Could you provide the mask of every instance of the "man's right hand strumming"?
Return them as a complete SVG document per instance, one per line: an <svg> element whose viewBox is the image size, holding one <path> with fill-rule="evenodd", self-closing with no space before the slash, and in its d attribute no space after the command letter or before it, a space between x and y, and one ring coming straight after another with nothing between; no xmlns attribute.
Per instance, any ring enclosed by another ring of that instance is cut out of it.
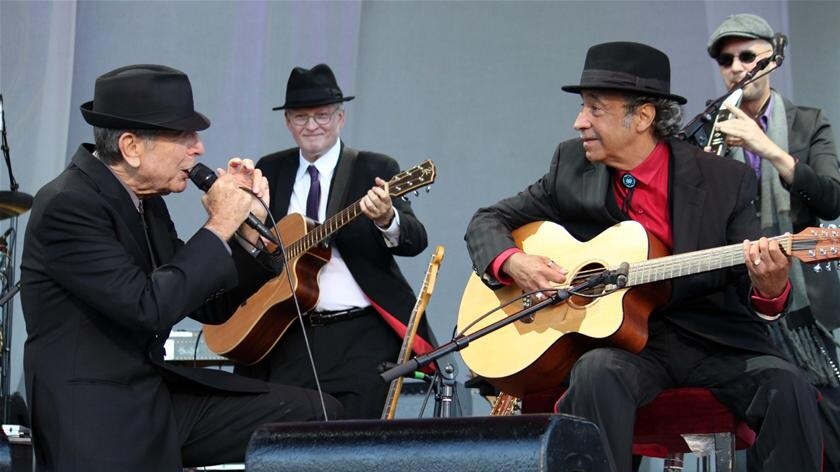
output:
<svg viewBox="0 0 840 472"><path fill-rule="evenodd" d="M567 270L555 263L547 257L519 252L510 256L502 265L501 270L511 277L520 288L527 292L543 289L544 290L555 288L566 280ZM542 299L539 293L536 298Z"/></svg>

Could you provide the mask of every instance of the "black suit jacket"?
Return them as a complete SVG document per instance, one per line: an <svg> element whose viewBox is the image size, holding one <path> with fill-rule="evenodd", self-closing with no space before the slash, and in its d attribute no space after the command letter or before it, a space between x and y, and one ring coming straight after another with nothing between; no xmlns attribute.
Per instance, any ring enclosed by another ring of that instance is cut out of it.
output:
<svg viewBox="0 0 840 472"><path fill-rule="evenodd" d="M798 232L809 226L820 226L822 220L830 221L840 217L840 170L838 170L838 158L831 127L827 119L820 109L797 106L785 99L784 104L788 128L788 152L798 160L790 187L791 215L794 232ZM836 271L825 271L826 264L820 264L820 273L814 270L815 266L805 266L803 271L810 303L810 309L814 317L830 329L840 327L840 283Z"/></svg>
<svg viewBox="0 0 840 472"><path fill-rule="evenodd" d="M393 205L400 218L400 234L397 246L388 249L380 231L369 218L362 215L336 232L331 243L338 248L350 272L366 296L399 321L404 328L413 309L416 299L411 287L402 274L393 256L416 256L427 247L427 235L424 227L412 211L410 203L401 199L393 199ZM374 184L375 176L387 181L400 171L398 163L388 156L371 152L351 150L342 144L342 149L333 177L328 198L326 217L330 217L363 197ZM257 164L270 183L271 197L271 213L277 221L287 214L299 161L299 148L293 148L264 156ZM418 333L427 343L430 339L425 317L421 321Z"/></svg>
<svg viewBox="0 0 840 472"><path fill-rule="evenodd" d="M611 173L607 166L587 161L580 139L562 142L556 150L548 173L521 193L477 212L471 221L465 238L477 273L487 281L486 273L493 259L503 251L514 246L510 231L530 222L548 220L562 225L577 239L587 241L618 221L630 219L619 211L611 187ZM745 165L708 154L697 148L677 140L668 140L671 152L669 201L674 254L739 243L759 236L759 226L754 203L757 185L754 173ZM671 300L653 315L662 316L694 335L725 345L773 354L777 353L768 342L760 319L751 308L748 300L750 284L743 265L728 269L673 280ZM491 286L498 281L488 280Z"/></svg>
<svg viewBox="0 0 840 472"><path fill-rule="evenodd" d="M93 146L81 146L67 169L37 193L26 233L21 267L22 301L28 336L24 353L24 366L39 465L49 470L181 470L180 447L168 391L175 389L253 392L267 391L264 383L213 370L181 368L163 364L163 347L172 326L187 316L206 324L226 321L242 300L271 275L235 244L232 258L216 235L202 228L185 244L178 239L162 197L144 199L145 215L158 268L152 267L140 217L128 193L111 171L91 154Z"/></svg>

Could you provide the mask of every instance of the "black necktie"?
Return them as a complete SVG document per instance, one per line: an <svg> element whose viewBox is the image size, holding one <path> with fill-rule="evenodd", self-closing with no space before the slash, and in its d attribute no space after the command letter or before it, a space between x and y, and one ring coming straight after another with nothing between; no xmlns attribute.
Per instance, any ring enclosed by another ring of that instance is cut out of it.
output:
<svg viewBox="0 0 840 472"><path fill-rule="evenodd" d="M318 217L321 193L321 190L319 178L319 173L317 169L314 165L310 165L307 169L311 180L306 206L306 216L314 221L319 221Z"/></svg>
<svg viewBox="0 0 840 472"><path fill-rule="evenodd" d="M630 214L630 208L632 196L637 183L636 178L629 173L626 173L622 176L621 181L622 185L627 189L627 193L623 201L622 206L622 211L626 214Z"/></svg>

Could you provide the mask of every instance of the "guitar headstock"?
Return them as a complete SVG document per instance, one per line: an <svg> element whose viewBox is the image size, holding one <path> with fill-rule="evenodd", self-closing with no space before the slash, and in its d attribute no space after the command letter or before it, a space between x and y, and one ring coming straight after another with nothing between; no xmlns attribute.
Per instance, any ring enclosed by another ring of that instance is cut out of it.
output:
<svg viewBox="0 0 840 472"><path fill-rule="evenodd" d="M785 247L785 252L792 256L796 257L804 263L810 263L840 259L840 229L834 228L809 227L793 236L790 250Z"/></svg>
<svg viewBox="0 0 840 472"><path fill-rule="evenodd" d="M389 192L391 197L399 197L410 192L429 185L434 182L436 175L436 171L434 163L430 160L427 160L422 163L412 168L395 175L389 182Z"/></svg>

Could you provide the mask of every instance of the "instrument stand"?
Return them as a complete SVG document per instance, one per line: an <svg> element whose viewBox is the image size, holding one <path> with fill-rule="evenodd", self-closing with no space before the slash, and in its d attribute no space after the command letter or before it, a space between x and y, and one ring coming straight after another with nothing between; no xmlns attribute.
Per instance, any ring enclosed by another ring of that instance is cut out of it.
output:
<svg viewBox="0 0 840 472"><path fill-rule="evenodd" d="M2 415L3 424L8 423L10 415L11 395L10 380L10 360L13 310L11 300L19 289L19 283L15 284L15 250L19 215L29 210L33 203L33 197L25 193L18 191L19 186L13 175L8 141L7 136L2 94L0 94L0 151L4 159L10 183L10 191L0 191L0 219L11 218L9 227L0 237L0 277L2 284L0 288L0 318L0 333L2 337L0 341L0 354L2 358L0 362L0 395L2 395Z"/></svg>
<svg viewBox="0 0 840 472"><path fill-rule="evenodd" d="M2 396L2 424L8 423L10 418L11 393L11 361L11 347L13 308L12 300L19 290L19 283L14 284L15 276L15 245L17 225L17 217L12 217L9 229L0 239L0 280L2 280L2 287L0 287L0 337L0 387L0 396ZM8 241L5 235L10 235Z"/></svg>

